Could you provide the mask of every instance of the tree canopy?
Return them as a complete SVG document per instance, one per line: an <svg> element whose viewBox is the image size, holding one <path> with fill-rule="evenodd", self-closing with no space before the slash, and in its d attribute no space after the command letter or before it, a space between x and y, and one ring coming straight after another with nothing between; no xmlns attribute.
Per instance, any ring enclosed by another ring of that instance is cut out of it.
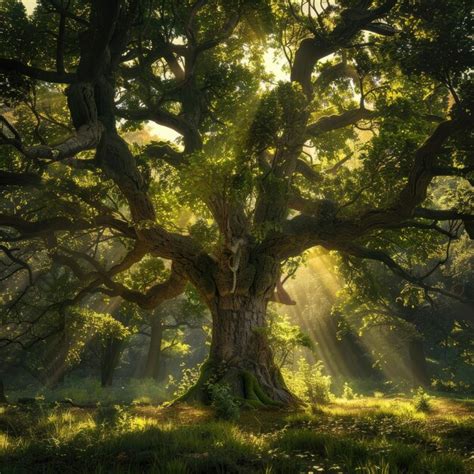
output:
<svg viewBox="0 0 474 474"><path fill-rule="evenodd" d="M0 164L0 229L5 335L0 342L27 344L62 328L76 306L93 309L98 300L117 297L148 310L183 292L187 281L193 285L213 315L213 333L210 354L201 382L218 377L231 382L242 396L259 404L292 403L295 399L285 386L265 335L267 302L290 302L281 281L307 250L319 246L339 253L347 262L377 261L422 291L448 296L467 306L473 302L462 283L432 282L429 277L448 260L452 241L474 237L473 194L473 68L471 3L466 0L341 0L337 1L289 0L70 0L42 0L30 17L19 0L2 2L2 41L0 47L0 93L2 100ZM150 124L171 130L179 138L167 140L150 137ZM52 312L58 315L57 323L37 332L38 322Z"/></svg>

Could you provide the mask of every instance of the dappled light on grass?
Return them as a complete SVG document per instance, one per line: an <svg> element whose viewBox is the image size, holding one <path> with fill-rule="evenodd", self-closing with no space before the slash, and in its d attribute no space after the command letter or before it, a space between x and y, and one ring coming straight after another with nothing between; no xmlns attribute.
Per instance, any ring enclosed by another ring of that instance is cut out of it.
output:
<svg viewBox="0 0 474 474"><path fill-rule="evenodd" d="M0 471L10 466L6 472L30 472L35 469L45 472L65 472L67 466L74 465L77 472L103 472L210 473L214 472L259 473L323 472L330 473L360 472L370 474L377 472L398 473L468 473L473 466L467 460L473 448L474 422L469 404L447 399L434 399L431 413L417 413L411 399L360 398L350 401L338 399L328 405L321 405L318 410L297 412L244 410L238 423L215 421L213 411L185 405L167 408L145 407L107 407L91 410L55 408L8 407L0 415L0 451L2 455Z"/></svg>
<svg viewBox="0 0 474 474"><path fill-rule="evenodd" d="M7 452L10 447L10 441L8 436L9 435L1 433L3 434L0 434L0 454Z"/></svg>

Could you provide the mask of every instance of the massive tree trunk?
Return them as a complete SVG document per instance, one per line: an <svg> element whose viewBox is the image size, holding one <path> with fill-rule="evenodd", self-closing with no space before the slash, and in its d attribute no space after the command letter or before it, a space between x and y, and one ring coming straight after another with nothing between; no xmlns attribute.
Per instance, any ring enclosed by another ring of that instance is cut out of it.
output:
<svg viewBox="0 0 474 474"><path fill-rule="evenodd" d="M291 405L297 404L299 401L287 388L280 372L273 359L273 355L267 339L266 313L267 301L264 297L229 295L217 299L212 307L213 331L209 359L203 366L199 382L181 399L209 402L208 383L228 384L231 388L233 395L245 403L256 407Z"/></svg>
<svg viewBox="0 0 474 474"><path fill-rule="evenodd" d="M114 338L111 338L106 341L102 352L101 365L101 387L107 387L112 386L113 382L113 376L119 362L123 347L123 340Z"/></svg>
<svg viewBox="0 0 474 474"><path fill-rule="evenodd" d="M409 360L410 368L413 380L414 386L421 386L425 387L429 386L430 379L429 374L423 342L422 338L416 338L409 341L408 346Z"/></svg>
<svg viewBox="0 0 474 474"><path fill-rule="evenodd" d="M163 325L160 316L153 315L151 319L151 334L145 367L143 372L143 376L157 380L160 378L160 370L161 348L163 333Z"/></svg>

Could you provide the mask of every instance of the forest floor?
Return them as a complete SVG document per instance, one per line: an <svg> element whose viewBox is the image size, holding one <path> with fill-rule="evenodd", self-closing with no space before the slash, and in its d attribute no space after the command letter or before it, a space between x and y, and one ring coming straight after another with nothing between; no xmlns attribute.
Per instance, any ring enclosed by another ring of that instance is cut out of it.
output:
<svg viewBox="0 0 474 474"><path fill-rule="evenodd" d="M177 474L184 473L345 473L389 474L396 473L474 473L474 400L437 397L431 398L428 412L417 410L410 398L381 398L365 397L352 400L338 400L303 412L242 410L239 420L233 422L216 420L213 410L184 405L169 407L143 406L80 408L61 405L32 404L23 406L9 405L0 408L0 473L141 473L145 472Z"/></svg>

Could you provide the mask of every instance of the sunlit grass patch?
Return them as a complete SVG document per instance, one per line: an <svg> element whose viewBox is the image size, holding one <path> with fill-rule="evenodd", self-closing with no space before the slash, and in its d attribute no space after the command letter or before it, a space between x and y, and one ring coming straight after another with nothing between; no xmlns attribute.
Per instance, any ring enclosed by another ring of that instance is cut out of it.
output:
<svg viewBox="0 0 474 474"><path fill-rule="evenodd" d="M47 401L55 401L69 399L78 404L94 404L98 402L105 404L109 403L146 404L155 404L162 403L169 398L166 392L165 385L152 379L130 379L123 383L118 383L113 387L102 387L98 379L91 377L82 378L79 383L74 377L66 378L59 388L51 389L40 386L27 386L20 390L13 390L9 392L9 399L14 402L19 398L41 398Z"/></svg>
<svg viewBox="0 0 474 474"><path fill-rule="evenodd" d="M184 403L179 405L178 409L174 407L140 406L133 407L131 411L135 414L149 418L152 418L162 422L167 422L172 420L178 423L190 423L190 424L210 421L214 415L212 410L208 407L193 406Z"/></svg>
<svg viewBox="0 0 474 474"><path fill-rule="evenodd" d="M11 444L10 440L7 434L0 433L0 453L3 453L8 450Z"/></svg>
<svg viewBox="0 0 474 474"><path fill-rule="evenodd" d="M274 452L299 453L301 457L309 463L320 462L324 472L331 472L335 466L339 465L341 470L337 472L362 472L372 474L383 472L390 473L437 473L441 474L450 473L468 473L467 468L460 456L448 453L441 453L431 454L424 450L417 444L407 444L400 442L390 442L384 438L376 440L363 438L356 439L352 437L319 433L306 429L290 429L274 441L273 446Z"/></svg>
<svg viewBox="0 0 474 474"><path fill-rule="evenodd" d="M70 410L62 411L56 410L51 413L40 420L34 430L42 433L44 438L50 438L63 442L73 438L78 433L83 430L92 428L96 425L90 415L78 412L74 413Z"/></svg>
<svg viewBox="0 0 474 474"><path fill-rule="evenodd" d="M152 472L161 473L234 473L353 472L397 474L401 473L468 473L470 468L466 461L472 448L473 420L467 415L458 414L451 421L437 415L437 407L423 418L400 416L400 410L411 404L410 399L389 401L376 405L373 399L368 400L369 410L354 408L363 405L363 398L342 404L336 402L320 409L291 413L247 410L238 423L211 420L212 413L209 409L187 406L163 408L156 407L114 406L85 410L74 408L40 406L30 407L8 407L0 417L0 472L67 472L72 465L75 472L124 473Z"/></svg>
<svg viewBox="0 0 474 474"><path fill-rule="evenodd" d="M215 422L190 426L178 426L173 423L152 427L142 431L126 432L121 435L102 439L98 456L98 461L109 458L108 453L118 453L113 462L114 466L117 462L134 467L141 465L151 465L159 462L163 463L174 458L179 458L186 464L193 465L192 472L226 472L235 470L239 464L244 464L250 459L256 459L259 452L259 447L256 439L244 435L238 428L227 423Z"/></svg>
<svg viewBox="0 0 474 474"><path fill-rule="evenodd" d="M258 458L263 445L259 437L242 432L238 427L228 423L216 422L187 425L172 422L158 423L156 419L130 415L125 430L119 425L94 423L88 414L89 425L84 425L80 418L68 412L62 413L52 412L41 417L30 431L23 432L24 444L13 447L7 441L3 442L7 465L13 465L14 460L19 472L28 472L33 465L46 463L51 472L60 472L64 470L66 460L82 472L89 469L96 473L96 466L109 466L102 472L119 472L122 468L131 472L139 472L157 465L161 468L156 472L163 472L163 466L168 465L170 459L181 458L183 466L179 467L178 463L169 465L169 473L188 464L193 466L194 472L222 472L235 471L237 466ZM68 426L72 431L67 433ZM0 473L3 467L0 462ZM183 470L178 472L192 472Z"/></svg>
<svg viewBox="0 0 474 474"><path fill-rule="evenodd" d="M358 441L345 437L322 433L315 432L310 430L290 429L285 432L274 443L274 447L286 452L292 452L296 451L303 452L309 452L327 458L337 460L345 460L351 462L355 459L362 460L368 457L369 447L365 441Z"/></svg>
<svg viewBox="0 0 474 474"><path fill-rule="evenodd" d="M425 472L429 473L452 474L472 473L473 471L463 463L463 460L459 456L447 453L442 453L435 455L428 455L423 458L421 464L421 468L425 470Z"/></svg>
<svg viewBox="0 0 474 474"><path fill-rule="evenodd" d="M354 416L361 417L370 416L376 414L383 416L390 416L408 419L413 419L422 420L426 419L426 413L417 411L410 400L398 398L385 399L369 397L371 398L360 398L349 400L338 398L332 404L325 406L321 406L321 410L325 413L332 416Z"/></svg>

